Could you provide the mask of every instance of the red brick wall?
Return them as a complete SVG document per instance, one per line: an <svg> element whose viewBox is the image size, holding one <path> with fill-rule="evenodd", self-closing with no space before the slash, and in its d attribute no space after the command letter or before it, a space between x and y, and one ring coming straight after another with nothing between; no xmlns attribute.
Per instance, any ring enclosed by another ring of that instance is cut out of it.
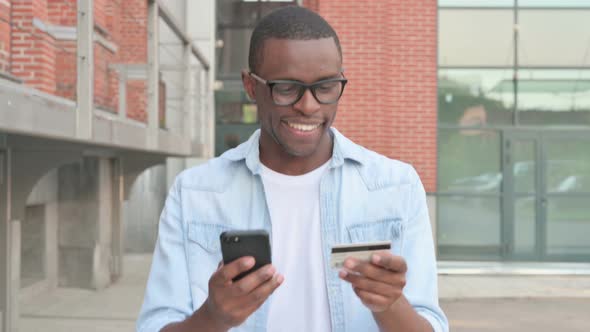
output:
<svg viewBox="0 0 590 332"><path fill-rule="evenodd" d="M124 63L147 63L147 0L126 0L121 7L121 13L120 17L121 23L121 30L120 28L121 39L125 41L120 50L120 60Z"/></svg>
<svg viewBox="0 0 590 332"><path fill-rule="evenodd" d="M10 70L10 63L11 41L10 37L11 33L10 18L11 4L9 0L0 0L0 72L4 72L8 73Z"/></svg>
<svg viewBox="0 0 590 332"><path fill-rule="evenodd" d="M124 46L120 36L122 15L123 15L122 6L122 0L112 0L105 3L105 27L112 37L113 40L117 42L121 48ZM120 53L117 54L118 58Z"/></svg>
<svg viewBox="0 0 590 332"><path fill-rule="evenodd" d="M147 122L147 114L145 111L147 108L147 98L145 98L147 89L146 81L142 80L128 80L127 86L126 90L127 90L126 98L127 102L127 117L136 120L140 121Z"/></svg>
<svg viewBox="0 0 590 332"><path fill-rule="evenodd" d="M104 29L106 29L107 25L107 3L111 1L109 0L94 0L93 6L94 16L94 24Z"/></svg>
<svg viewBox="0 0 590 332"><path fill-rule="evenodd" d="M21 79L28 85L48 93L54 94L56 85L55 66L55 42L53 38L41 30L32 25L35 17L43 22L47 22L48 13L46 0L12 0L12 19L13 27L11 35L11 39L12 45L11 50L12 54L11 63L12 74Z"/></svg>
<svg viewBox="0 0 590 332"><path fill-rule="evenodd" d="M417 169L428 192L436 192L437 128L436 79L437 0L392 0L370 1L344 0L306 0L304 4L317 11L330 22L339 35L343 50L345 74L349 81L340 106L335 126L356 142L385 155L411 163Z"/></svg>
<svg viewBox="0 0 590 332"><path fill-rule="evenodd" d="M75 40L54 40L55 45L56 59L55 65L56 71L56 79L55 83L56 89L56 95L75 101L77 94L77 45ZM46 23L61 26L76 27L77 23L77 0L47 0L47 7L48 17Z"/></svg>
<svg viewBox="0 0 590 332"><path fill-rule="evenodd" d="M143 0L126 0L120 7L120 15L117 16L120 28L118 32L123 43L120 45L118 57L119 62L131 64L136 63L147 63L147 1ZM127 84L127 113L128 117L140 121L147 122L147 85L146 81L133 80Z"/></svg>
<svg viewBox="0 0 590 332"><path fill-rule="evenodd" d="M77 94L77 57L76 59L77 49L76 41L72 40L57 40L56 43L56 95L75 101Z"/></svg>
<svg viewBox="0 0 590 332"><path fill-rule="evenodd" d="M77 22L77 0L47 0L48 12L48 17L49 23L56 25L67 26L76 26Z"/></svg>
<svg viewBox="0 0 590 332"><path fill-rule="evenodd" d="M116 57L113 52L102 45L95 42L94 49L94 104L102 109L117 113L118 111L117 107L118 103L118 76L116 72L110 65L116 63Z"/></svg>
<svg viewBox="0 0 590 332"><path fill-rule="evenodd" d="M0 0L0 71L8 72L23 80L24 84L72 100L76 100L76 70L77 59L76 40L55 40L52 36L32 25L35 18L45 25L65 26L75 28L77 24L77 0ZM98 42L94 43L94 101L96 106L113 112L118 112L119 75L112 65L117 64L145 64L147 60L147 0L94 0L94 8L95 34L115 46L114 50ZM131 81L128 88L128 109L129 117L146 122L146 82ZM165 109L160 106L159 112L162 124ZM11 15L14 26L11 30ZM165 96L165 86L161 92Z"/></svg>

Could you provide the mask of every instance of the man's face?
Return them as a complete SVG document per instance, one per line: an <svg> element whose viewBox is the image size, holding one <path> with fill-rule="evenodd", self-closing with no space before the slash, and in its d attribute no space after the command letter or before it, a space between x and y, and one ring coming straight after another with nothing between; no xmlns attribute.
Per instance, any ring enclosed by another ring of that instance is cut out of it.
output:
<svg viewBox="0 0 590 332"><path fill-rule="evenodd" d="M278 106L274 104L269 87L249 76L244 75L244 84L247 92L257 102L259 119L261 124L261 151L275 151L279 153L286 153L290 156L312 158L331 152L325 149L331 149L331 140L329 134L329 129L333 122L337 109L337 104L319 104L308 88L304 94L295 104L288 106ZM294 80L309 84L325 79L341 77L341 59L335 43L332 38L311 40L268 39L264 42L262 59L254 73L266 80Z"/></svg>

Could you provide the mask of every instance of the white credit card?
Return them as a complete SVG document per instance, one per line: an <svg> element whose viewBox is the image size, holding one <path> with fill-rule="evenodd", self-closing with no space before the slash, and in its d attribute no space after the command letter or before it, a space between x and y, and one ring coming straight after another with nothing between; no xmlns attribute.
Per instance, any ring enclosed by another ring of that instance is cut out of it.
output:
<svg viewBox="0 0 590 332"><path fill-rule="evenodd" d="M383 250L390 250L391 246L391 241L380 241L378 242L357 243L351 244L342 244L334 245L331 250L331 266L334 268L342 268L345 259L349 257L353 257L357 259L365 261L369 261L373 252Z"/></svg>

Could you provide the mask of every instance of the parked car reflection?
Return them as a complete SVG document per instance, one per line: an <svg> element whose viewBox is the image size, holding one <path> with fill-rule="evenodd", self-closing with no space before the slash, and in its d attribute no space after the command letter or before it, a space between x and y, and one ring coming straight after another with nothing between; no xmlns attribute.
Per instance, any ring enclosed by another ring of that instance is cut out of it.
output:
<svg viewBox="0 0 590 332"><path fill-rule="evenodd" d="M582 161L574 160L548 160L545 165L545 170L544 181L547 193L590 193L590 165L584 165ZM456 179L448 186L447 190L453 192L468 192L481 193L500 192L503 178L503 174L499 172L486 172L478 175L460 178ZM521 161L513 163L513 187L516 192L535 192L536 185L536 172L538 168L533 161Z"/></svg>

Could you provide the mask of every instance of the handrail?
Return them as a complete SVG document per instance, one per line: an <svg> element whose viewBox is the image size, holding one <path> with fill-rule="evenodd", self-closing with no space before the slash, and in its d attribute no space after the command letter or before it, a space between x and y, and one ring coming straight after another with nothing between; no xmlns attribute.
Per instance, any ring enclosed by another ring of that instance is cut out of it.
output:
<svg viewBox="0 0 590 332"><path fill-rule="evenodd" d="M150 2L154 3L158 6L159 10L158 11L159 15L171 29L176 35L184 44L189 46L193 55L198 59L201 64L206 70L210 69L209 63L200 51L196 47L193 42L189 39L185 32L181 29L179 25L169 10L165 6L161 0L150 0Z"/></svg>

